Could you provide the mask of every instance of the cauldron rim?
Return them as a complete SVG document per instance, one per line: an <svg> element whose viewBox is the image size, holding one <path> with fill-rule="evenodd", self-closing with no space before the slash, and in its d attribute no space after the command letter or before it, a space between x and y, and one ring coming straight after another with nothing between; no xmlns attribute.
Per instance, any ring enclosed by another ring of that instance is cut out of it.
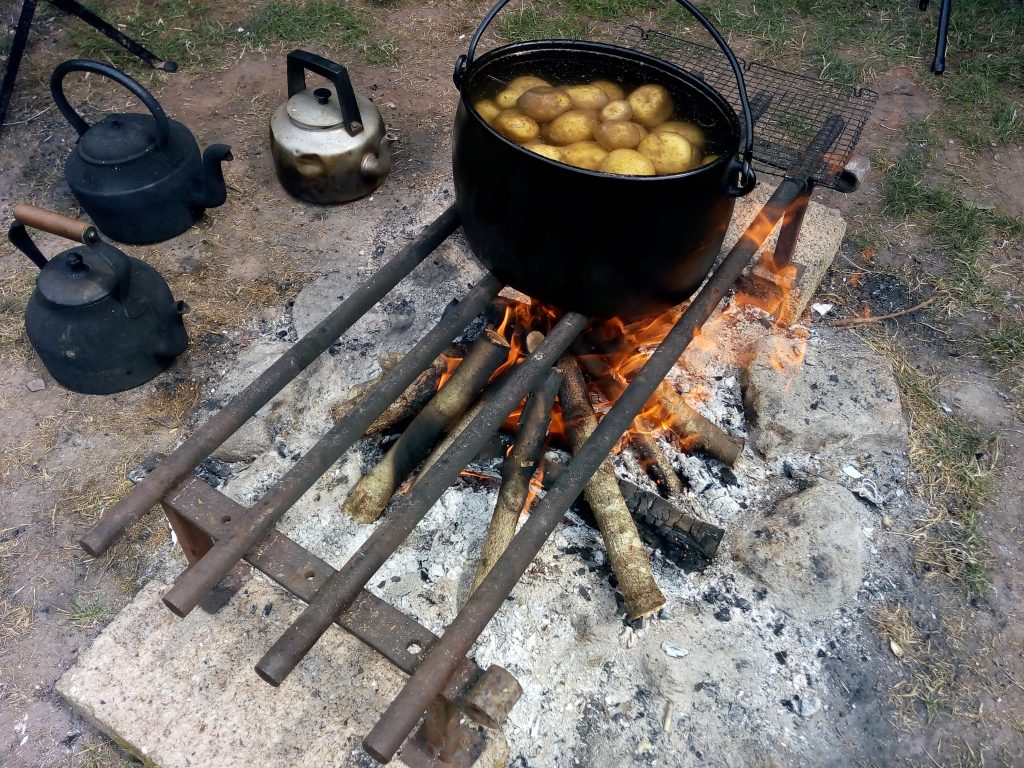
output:
<svg viewBox="0 0 1024 768"><path fill-rule="evenodd" d="M470 117L495 138L518 151L524 156L551 166L579 173L594 178L624 180L650 184L663 183L717 171L721 165L730 163L739 152L741 133L740 119L732 105L720 92L698 77L671 62L628 47L595 41L562 39L536 39L505 44L489 50L473 59L464 73L456 72L456 84L460 92L460 100ZM624 176L581 168L551 159L529 150L499 133L475 111L469 101L473 78L480 76L480 71L500 60L508 57L540 52L548 52L564 49L613 56L620 56L649 65L693 88L712 102L729 124L731 136L721 138L722 143L728 148L712 163L698 166L683 172L648 176Z"/></svg>

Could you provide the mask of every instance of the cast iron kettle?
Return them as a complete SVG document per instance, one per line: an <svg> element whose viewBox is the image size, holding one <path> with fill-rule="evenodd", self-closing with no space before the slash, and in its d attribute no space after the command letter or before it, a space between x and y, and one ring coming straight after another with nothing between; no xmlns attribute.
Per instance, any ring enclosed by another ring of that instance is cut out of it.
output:
<svg viewBox="0 0 1024 768"><path fill-rule="evenodd" d="M665 310L686 300L702 283L718 256L737 198L750 192L757 181L752 170L753 124L740 66L718 30L687 0L678 0L710 33L731 64L737 83L743 123L727 99L703 80L662 59L625 47L583 40L539 40L503 45L476 57L476 48L488 26L509 0L499 0L484 17L471 40L467 53L456 61L454 80L461 93L453 131L453 173L457 205L464 233L476 257L502 281L540 301L595 317L634 317ZM599 79L617 80L627 90L648 82L666 86L677 106L686 108L686 117L700 125L720 157L715 161L682 173L656 176L616 176L569 166L534 153L502 136L479 116L471 105L519 75L536 75L556 84L587 82Z"/></svg>
<svg viewBox="0 0 1024 768"><path fill-rule="evenodd" d="M123 72L100 62L71 59L58 65L51 76L50 85L53 99L64 116L79 134L79 139L65 167L65 177L76 199L102 233L123 243L144 244L166 240L183 232L202 217L205 209L222 205L226 198L226 187L220 163L232 159L229 145L211 144L201 156L197 142L186 126L168 118L160 105L144 87ZM108 115L91 127L70 105L64 93L63 80L71 72L90 72L108 77L123 86L138 98L149 111L148 115L133 113Z"/></svg>
<svg viewBox="0 0 1024 768"><path fill-rule="evenodd" d="M101 240L94 226L28 205L18 205L9 232L9 240L40 268L35 289L27 305L25 321L28 339L54 379L67 389L86 394L109 394L137 387L169 367L177 355L185 350L188 340L182 317L187 305L174 299L167 284L156 270ZM46 260L28 234L25 225L81 243Z"/></svg>
<svg viewBox="0 0 1024 768"><path fill-rule="evenodd" d="M296 198L315 203L342 203L360 198L371 193L382 183L392 164L390 147L382 117L372 101L355 94L346 69L341 65L306 51L294 50L287 57L288 100L277 108L270 121L270 140L277 174L284 188ZM330 86L306 88L305 70L329 79Z"/></svg>

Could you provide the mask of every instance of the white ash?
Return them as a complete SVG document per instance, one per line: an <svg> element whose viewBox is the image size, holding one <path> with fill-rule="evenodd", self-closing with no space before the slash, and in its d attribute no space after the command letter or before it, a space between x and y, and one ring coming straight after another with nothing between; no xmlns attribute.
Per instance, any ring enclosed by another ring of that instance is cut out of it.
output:
<svg viewBox="0 0 1024 768"><path fill-rule="evenodd" d="M503 665L522 683L524 694L502 729L511 747L511 766L746 766L753 755L770 753L782 764L814 764L829 741L836 696L823 665L829 657L864 653L858 631L858 609L885 596L889 576L876 543L883 510L897 520L908 518L904 457L897 454L829 458L804 454L765 463L748 447L732 470L704 456L680 454L667 439L658 440L689 487L673 501L683 509L728 531L746 520L768 515L779 501L824 477L852 489L867 478L861 533L867 544L865 579L858 601L815 623L800 622L776 608L773 594L731 557L725 542L716 560L704 572L686 574L656 551L651 555L655 576L669 603L660 615L638 625L626 622L599 534L570 511L481 637L472 654L480 665ZM367 588L440 634L466 600L497 491L496 482L462 477L441 498L405 544L373 578ZM807 332L776 330L760 311L731 306L713 318L668 379L696 409L734 435L747 435L739 375L759 338L776 333L782 348ZM445 302L433 297L429 311L419 311L399 341L380 342L387 325L379 323L342 344L358 358L350 365L345 354L330 358L319 383L295 400L296 413L280 435L278 446L229 479L224 492L249 506L330 426L322 405L329 381L346 391L376 373L381 351L407 349ZM339 511L348 491L379 453L375 441L359 441L279 523L280 531L339 568L375 527L356 524ZM655 488L627 452L613 458L618 472L646 489ZM856 480L841 473L841 465L853 465L864 476ZM459 280L457 267L447 274L451 287ZM457 246L446 257L460 264ZM811 333L809 344L826 343ZM481 469L496 472L494 461Z"/></svg>

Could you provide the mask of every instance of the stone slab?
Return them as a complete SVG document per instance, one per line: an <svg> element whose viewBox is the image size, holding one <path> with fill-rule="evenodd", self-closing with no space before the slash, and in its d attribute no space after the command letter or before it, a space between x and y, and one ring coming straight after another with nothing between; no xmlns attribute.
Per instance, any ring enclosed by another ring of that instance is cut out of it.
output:
<svg viewBox="0 0 1024 768"><path fill-rule="evenodd" d="M907 432L897 385L890 361L869 348L854 334L844 329L821 327L807 345L802 364L788 364L794 355L769 338L761 342L743 376L742 382L752 444L760 454L770 460L789 455L805 453L853 456L887 450L901 452L906 450Z"/></svg>
<svg viewBox="0 0 1024 768"><path fill-rule="evenodd" d="M793 290L786 295L775 316L779 323L787 326L799 321L812 299L841 245L847 225L838 210L815 202L812 194L791 262L798 267L799 273ZM731 247L774 191L775 187L767 183L762 183L746 197L737 201L732 222L725 239L725 247ZM770 254L774 250L781 226L777 226L760 250L760 254Z"/></svg>
<svg viewBox="0 0 1024 768"><path fill-rule="evenodd" d="M363 752L360 743L403 684L405 676L338 627L332 627L285 682L276 690L255 676L254 665L304 605L288 597L276 586L255 575L215 616L198 609L185 619L178 619L161 604L161 597L174 580L167 572L151 581L114 620L56 685L59 692L80 712L146 765L161 768L255 768L299 768L303 766L375 766ZM505 746L501 734L489 733L490 753Z"/></svg>

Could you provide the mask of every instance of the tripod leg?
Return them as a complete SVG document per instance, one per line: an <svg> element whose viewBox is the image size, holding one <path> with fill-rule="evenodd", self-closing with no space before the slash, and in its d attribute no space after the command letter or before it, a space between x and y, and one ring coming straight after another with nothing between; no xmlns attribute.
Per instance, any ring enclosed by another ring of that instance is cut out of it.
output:
<svg viewBox="0 0 1024 768"><path fill-rule="evenodd" d="M146 48L85 7L75 0L48 0L56 7L79 18L155 69L161 69L168 72L173 72L177 70L176 62L162 60Z"/></svg>
<svg viewBox="0 0 1024 768"><path fill-rule="evenodd" d="M945 56L947 44L949 22L951 13L952 0L943 0L940 10L939 25L934 59L932 64L931 71L936 74L942 74L945 69Z"/></svg>
<svg viewBox="0 0 1024 768"><path fill-rule="evenodd" d="M24 0L6 63L6 69L0 89L0 132L2 128L13 92L15 82L27 42L29 33L36 9L38 0Z"/></svg>

